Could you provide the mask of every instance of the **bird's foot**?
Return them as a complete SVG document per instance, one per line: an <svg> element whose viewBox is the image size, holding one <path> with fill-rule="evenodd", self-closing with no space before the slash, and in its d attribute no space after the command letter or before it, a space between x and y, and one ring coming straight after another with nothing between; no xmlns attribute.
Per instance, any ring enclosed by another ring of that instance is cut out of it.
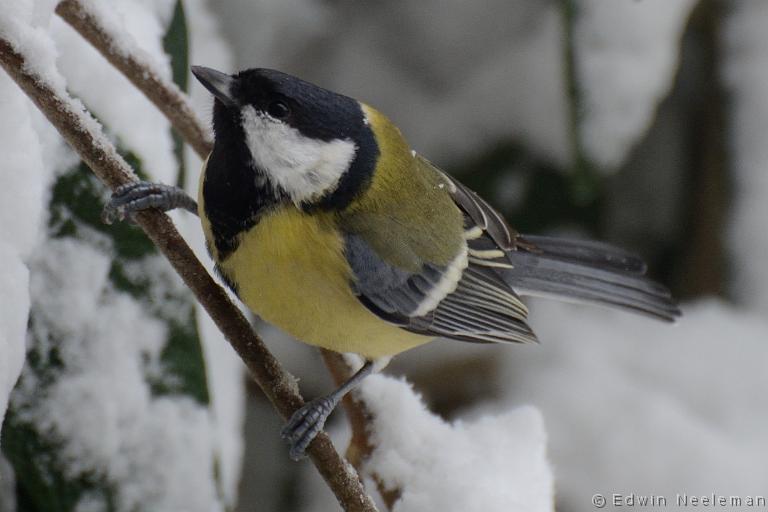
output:
<svg viewBox="0 0 768 512"><path fill-rule="evenodd" d="M321 432L328 417L338 403L328 396L315 399L306 404L295 412L281 432L281 437L287 441L290 447L289 455L292 460L298 461L306 457L305 451L313 439Z"/></svg>
<svg viewBox="0 0 768 512"><path fill-rule="evenodd" d="M181 189L177 187L163 184L141 181L121 186L113 193L111 198L102 211L102 221L107 224L111 224L116 221L127 220L134 223L134 215L139 212L151 208L155 208L165 212L177 208L183 208L194 213L198 210L196 202Z"/></svg>

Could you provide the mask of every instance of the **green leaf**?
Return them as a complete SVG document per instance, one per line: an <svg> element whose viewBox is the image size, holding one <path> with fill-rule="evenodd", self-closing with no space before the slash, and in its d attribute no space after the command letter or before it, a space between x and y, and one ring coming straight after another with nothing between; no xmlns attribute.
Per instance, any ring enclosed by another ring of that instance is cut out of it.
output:
<svg viewBox="0 0 768 512"><path fill-rule="evenodd" d="M189 38L186 17L182 0L177 0L172 18L163 40L164 50L170 58L173 80L182 91L188 92L189 68ZM174 143L174 152L178 163L177 186L184 188L186 182L186 168L184 163L183 152L184 141L180 135L172 128L172 135Z"/></svg>
<svg viewBox="0 0 768 512"><path fill-rule="evenodd" d="M163 44L166 54L170 57L173 81L178 85L181 90L186 92L188 89L189 49L189 39L185 12L182 0L177 0L174 10L173 15L163 40Z"/></svg>

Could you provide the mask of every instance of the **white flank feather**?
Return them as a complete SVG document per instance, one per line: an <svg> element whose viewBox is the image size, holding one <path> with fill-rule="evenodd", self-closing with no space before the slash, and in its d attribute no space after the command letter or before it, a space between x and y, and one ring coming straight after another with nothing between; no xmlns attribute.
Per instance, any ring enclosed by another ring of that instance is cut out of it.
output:
<svg viewBox="0 0 768 512"><path fill-rule="evenodd" d="M435 309L444 298L455 290L462 276L463 270L468 266L468 249L465 243L458 254L449 264L445 272L438 283L430 291L428 295L424 298L415 311L411 316L422 316Z"/></svg>

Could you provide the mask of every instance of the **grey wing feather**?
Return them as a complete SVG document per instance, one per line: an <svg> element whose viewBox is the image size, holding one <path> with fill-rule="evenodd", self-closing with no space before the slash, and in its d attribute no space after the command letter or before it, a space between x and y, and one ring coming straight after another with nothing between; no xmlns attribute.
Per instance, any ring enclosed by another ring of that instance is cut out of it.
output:
<svg viewBox="0 0 768 512"><path fill-rule="evenodd" d="M681 314L668 289L645 276L645 266L639 258L626 252L608 245L589 241L565 240L523 235L519 238L525 249L507 252L507 258L512 267L500 270L505 280L523 295L546 296L616 307L651 316L663 320L672 321Z"/></svg>
<svg viewBox="0 0 768 512"><path fill-rule="evenodd" d="M419 282L423 286L411 285L416 275L388 264L378 256L370 246L357 234L346 234L345 239L345 255L356 278L352 285L354 292L359 296L364 296L369 303L387 314L408 315L417 309L419 303L428 295L431 285L426 280L426 276L439 273L440 269L427 269Z"/></svg>
<svg viewBox="0 0 768 512"><path fill-rule="evenodd" d="M453 195L455 202L465 213L467 225L480 227L484 233L469 242L471 263L490 268L521 295L543 296L616 307L668 321L672 321L681 314L668 289L645 276L647 268L642 259L628 252L601 242L519 234L509 227L499 213L475 193L449 176L444 175L454 186Z"/></svg>
<svg viewBox="0 0 768 512"><path fill-rule="evenodd" d="M639 257L605 243L583 240L573 240L540 236L518 235L515 250L501 252L482 258L470 258L474 263L490 267L520 295L537 296L616 307L651 316L662 320L671 321L681 314L668 289L645 276L646 265ZM499 247L488 237L483 236L470 242L470 251L487 255Z"/></svg>
<svg viewBox="0 0 768 512"><path fill-rule="evenodd" d="M511 228L501 215L476 193L449 175L440 171L453 186L453 198L457 205L465 212L472 224L481 228L496 244L501 250L510 250L514 248L517 232Z"/></svg>
<svg viewBox="0 0 768 512"><path fill-rule="evenodd" d="M524 235L524 241L534 246L538 252L546 253L549 257L558 258L591 266L603 267L622 272L627 272L642 275L648 270L644 261L635 255L606 243L588 240L576 240L564 238L535 235Z"/></svg>
<svg viewBox="0 0 768 512"><path fill-rule="evenodd" d="M536 337L526 322L527 310L513 290L496 274L478 266L471 264L464 270L455 290L449 294L431 311L418 317L414 313L440 280L445 269L435 265L426 264L419 273L411 273L390 265L380 258L362 238L350 233L345 238L345 254L355 277L352 287L361 302L371 311L383 319L396 324L409 331L432 336L441 336L466 341L483 343L498 342L536 342Z"/></svg>
<svg viewBox="0 0 768 512"><path fill-rule="evenodd" d="M441 336L472 342L507 342L530 343L537 342L537 338L526 322L527 310L514 292L498 277L481 277L484 270L470 263L459 283L456 290L445 298L432 313L431 331Z"/></svg>

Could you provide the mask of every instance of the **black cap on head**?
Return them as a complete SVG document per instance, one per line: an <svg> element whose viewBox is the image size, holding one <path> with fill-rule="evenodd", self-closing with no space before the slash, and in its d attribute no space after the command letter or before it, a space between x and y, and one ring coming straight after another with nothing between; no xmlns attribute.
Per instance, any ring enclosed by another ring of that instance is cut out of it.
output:
<svg viewBox="0 0 768 512"><path fill-rule="evenodd" d="M359 104L356 100L320 87L288 74L269 69L259 68L242 71L234 76L233 96L242 104L250 104L258 111L266 113L297 129L303 134L308 137L325 141L352 138L364 127L364 115Z"/></svg>
<svg viewBox="0 0 768 512"><path fill-rule="evenodd" d="M364 127L364 115L359 104L356 100L320 87L288 74L265 68L257 68L242 71L232 76L204 66L192 66L192 73L215 97L227 109L239 109L247 105L253 106L257 111L265 113L295 128L308 137L325 141L352 138Z"/></svg>
<svg viewBox="0 0 768 512"><path fill-rule="evenodd" d="M282 72L264 68L249 69L230 75L208 68L196 66L192 69L194 76L216 97L213 119L217 146L224 144L231 146L229 153L248 156L245 146L259 140L256 152L263 156L269 140L283 140L275 146L268 148L272 154L284 151L288 161L293 160L282 135L272 139L263 137L265 130L274 130L270 126L285 125L294 129L306 139L322 142L347 141L354 144L354 159L333 190L307 203L305 207L343 208L370 182L379 152L375 137L360 103L352 98L336 93ZM253 123L253 113L276 124ZM275 169L265 168L265 175L285 176ZM250 156L255 154L251 145ZM251 120L246 124L244 116Z"/></svg>

